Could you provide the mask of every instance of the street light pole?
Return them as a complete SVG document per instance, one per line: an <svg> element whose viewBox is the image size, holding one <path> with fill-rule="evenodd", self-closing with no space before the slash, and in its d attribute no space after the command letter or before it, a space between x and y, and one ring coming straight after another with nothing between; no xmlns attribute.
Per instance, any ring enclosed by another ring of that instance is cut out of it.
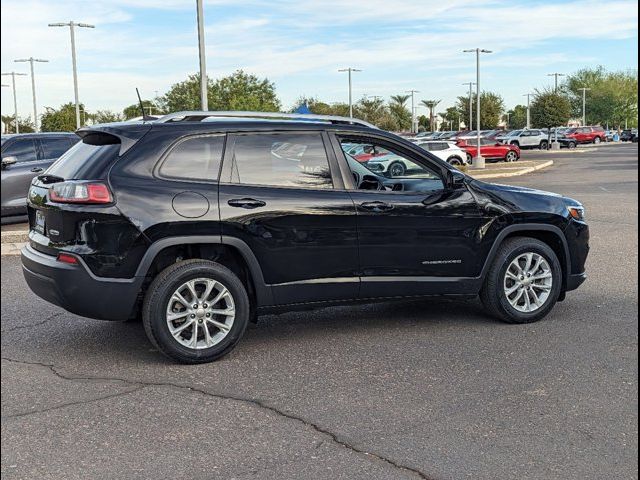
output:
<svg viewBox="0 0 640 480"><path fill-rule="evenodd" d="M583 87L578 90L582 90L582 126L586 126L586 91L590 90L590 88Z"/></svg>
<svg viewBox="0 0 640 480"><path fill-rule="evenodd" d="M480 128L481 124L480 105L480 53L493 53L489 50L477 48L462 51L467 53L472 52L476 52L476 63L477 77L476 81L477 103L476 109L477 141L477 152L476 159L473 163L473 169L485 169L485 159L481 156Z"/></svg>
<svg viewBox="0 0 640 480"><path fill-rule="evenodd" d="M13 94L14 106L14 117L15 133L19 133L18 115L17 102L15 79L16 76L25 76L28 74L13 72L3 73L1 75L11 75L12 79Z"/></svg>
<svg viewBox="0 0 640 480"><path fill-rule="evenodd" d="M411 132L414 133L418 130L415 128L416 122L416 111L414 107L414 95L415 93L419 93L419 91L413 89L406 92L411 94L411 109L412 115Z"/></svg>
<svg viewBox="0 0 640 480"><path fill-rule="evenodd" d="M353 118L352 92L352 72L361 72L362 70L350 67L342 69L339 69L338 72L348 72L349 94L349 114L350 118Z"/></svg>
<svg viewBox="0 0 640 480"><path fill-rule="evenodd" d="M69 27L70 31L72 58L73 77L74 85L75 108L76 118L76 125L78 129L81 126L80 113L78 89L77 72L76 52L75 43L75 27L88 28L95 28L94 25L83 23L77 23L73 21L66 23L51 23L47 25L50 27Z"/></svg>
<svg viewBox="0 0 640 480"><path fill-rule="evenodd" d="M39 128L37 110L36 93L34 71L34 62L48 63L48 60L40 59L36 59L32 57L26 59L18 59L13 61L18 62L30 62L30 67L32 88L33 110L35 131L38 132Z"/></svg>
<svg viewBox="0 0 640 480"><path fill-rule="evenodd" d="M469 123L468 127L470 131L473 123L473 117L472 96L472 86L477 84L474 82L469 82L461 84L464 85L468 85L469 87Z"/></svg>
<svg viewBox="0 0 640 480"><path fill-rule="evenodd" d="M527 93L522 95L527 97L527 113L526 128L529 129L531 128L530 115L530 96L534 94L530 93Z"/></svg>
<svg viewBox="0 0 640 480"><path fill-rule="evenodd" d="M199 52L200 86L201 108L204 112L208 110L208 84L207 86L208 81L206 71L205 45L204 32L204 25L203 2L202 0L196 0L197 6L197 18L198 34Z"/></svg>
<svg viewBox="0 0 640 480"><path fill-rule="evenodd" d="M554 93L557 93L558 89L558 77L566 76L565 74L561 73L549 73L551 74L547 74L547 76L554 76L555 78L555 82Z"/></svg>

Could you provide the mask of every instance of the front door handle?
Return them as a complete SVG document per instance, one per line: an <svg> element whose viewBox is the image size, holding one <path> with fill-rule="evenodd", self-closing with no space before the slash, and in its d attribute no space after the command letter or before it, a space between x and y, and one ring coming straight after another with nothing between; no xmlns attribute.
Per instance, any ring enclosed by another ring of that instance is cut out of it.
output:
<svg viewBox="0 0 640 480"><path fill-rule="evenodd" d="M38 173L43 171L44 169L40 167L35 167L30 170L30 171L34 173Z"/></svg>
<svg viewBox="0 0 640 480"><path fill-rule="evenodd" d="M372 202L365 202L360 204L361 208L371 211L376 212L384 212L393 209L393 205L384 202L378 201L374 201Z"/></svg>
<svg viewBox="0 0 640 480"><path fill-rule="evenodd" d="M227 202L229 206L248 209L252 209L266 206L266 202L258 200L251 198L243 198L239 199L232 199Z"/></svg>

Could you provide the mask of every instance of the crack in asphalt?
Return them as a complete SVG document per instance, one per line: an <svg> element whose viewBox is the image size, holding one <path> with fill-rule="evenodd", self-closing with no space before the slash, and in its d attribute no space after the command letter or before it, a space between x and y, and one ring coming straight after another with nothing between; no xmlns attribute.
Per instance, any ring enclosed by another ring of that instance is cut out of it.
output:
<svg viewBox="0 0 640 480"><path fill-rule="evenodd" d="M376 460L424 480L434 480L419 469L402 464L378 454L364 450L343 440L336 434L314 423L296 415L283 411L260 400L256 399L210 392L199 388L168 382L151 382L136 380L132 380L120 377L72 376L61 373L55 365L38 362L31 362L14 359L7 357L1 357L3 361L27 365L38 365L49 369L56 376L67 381L108 381L113 382L118 381L138 386L139 388L107 397L81 402L71 403L65 406L87 403L113 397L122 396L144 388L153 386L160 387L170 387L180 390L197 393L214 398L233 401L242 402L276 414L281 417L298 422L327 437L335 444L345 448L357 454Z"/></svg>
<svg viewBox="0 0 640 480"><path fill-rule="evenodd" d="M38 326L46 323L66 313L67 312L59 312L49 316L43 320L35 323L24 325L23 324L9 328L0 331L3 334L12 332L18 330Z"/></svg>

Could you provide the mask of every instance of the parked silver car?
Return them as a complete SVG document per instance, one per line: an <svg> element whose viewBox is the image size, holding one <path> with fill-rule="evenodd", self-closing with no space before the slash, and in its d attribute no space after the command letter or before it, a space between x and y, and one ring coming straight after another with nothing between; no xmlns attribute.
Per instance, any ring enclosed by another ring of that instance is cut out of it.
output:
<svg viewBox="0 0 640 480"><path fill-rule="evenodd" d="M78 141L79 137L72 133L58 132L60 133L34 133L1 135L1 217L26 215L26 198L32 179L43 172L58 158Z"/></svg>
<svg viewBox="0 0 640 480"><path fill-rule="evenodd" d="M505 135L499 135L494 138L501 143L515 145L521 148L534 148L547 149L549 145L547 133L537 129L525 129L521 130L515 130L510 132Z"/></svg>

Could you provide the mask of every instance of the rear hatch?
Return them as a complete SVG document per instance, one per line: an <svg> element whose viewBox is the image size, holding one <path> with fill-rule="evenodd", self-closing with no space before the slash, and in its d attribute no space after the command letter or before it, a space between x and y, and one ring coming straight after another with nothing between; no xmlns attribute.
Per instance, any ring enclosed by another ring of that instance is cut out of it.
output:
<svg viewBox="0 0 640 480"><path fill-rule="evenodd" d="M117 200L108 183L108 173L113 164L127 152L151 127L147 123L136 126L100 126L83 129L76 132L82 139L55 162L47 171L33 179L28 195L28 212L30 231L29 235L31 246L42 253L56 255L62 250L82 256L113 251L113 235L122 229L130 231L131 225L127 219L123 218L116 206Z"/></svg>

